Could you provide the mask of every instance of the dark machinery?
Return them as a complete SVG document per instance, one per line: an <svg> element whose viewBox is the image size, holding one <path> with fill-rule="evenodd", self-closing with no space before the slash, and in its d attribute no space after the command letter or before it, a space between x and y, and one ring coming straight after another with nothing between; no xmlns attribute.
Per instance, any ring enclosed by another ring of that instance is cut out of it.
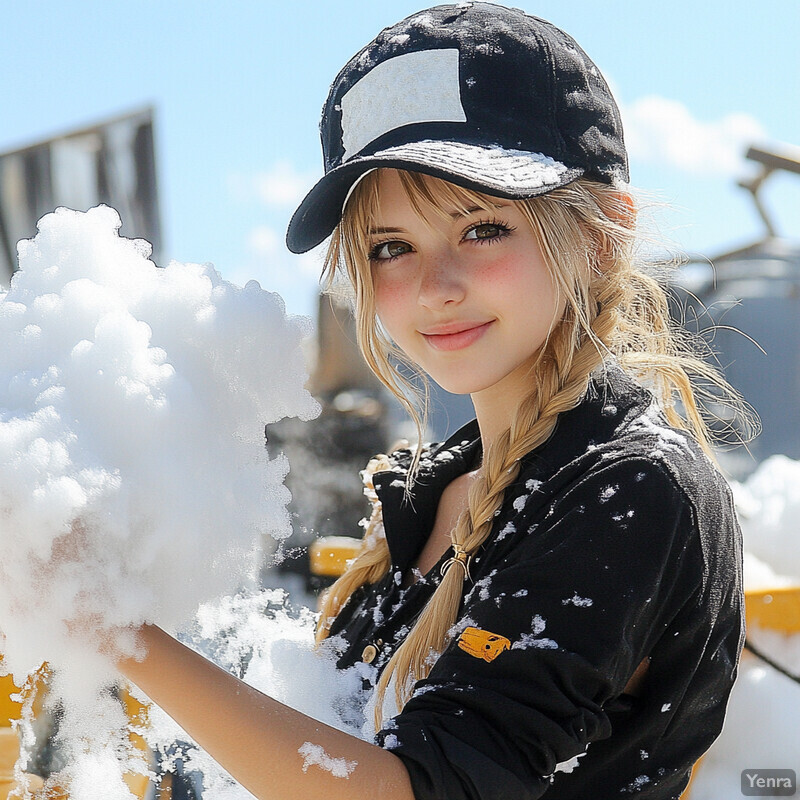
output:
<svg viewBox="0 0 800 800"><path fill-rule="evenodd" d="M790 148L773 152L751 147L745 157L762 165L759 173L752 179L738 184L749 192L765 227L764 237L745 247L719 255L709 260L692 260L681 268L674 286L682 320L691 331L704 333L728 380L757 412L761 422L762 432L746 446L734 447L721 455L721 460L734 477L744 478L767 456L779 453L800 460L800 243L780 236L762 201L761 191L769 177L779 171L800 174L800 148Z"/></svg>

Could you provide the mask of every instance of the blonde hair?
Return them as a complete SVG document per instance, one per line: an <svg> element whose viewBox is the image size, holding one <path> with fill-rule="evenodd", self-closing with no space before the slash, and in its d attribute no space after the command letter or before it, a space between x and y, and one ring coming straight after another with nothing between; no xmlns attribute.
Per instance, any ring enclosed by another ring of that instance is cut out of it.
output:
<svg viewBox="0 0 800 800"><path fill-rule="evenodd" d="M629 194L609 186L581 179L538 197L516 202L532 228L557 291L566 302L565 311L537 355L530 373L531 390L520 404L509 428L486 450L479 473L468 491L468 505L450 535L455 554L422 614L386 666L378 683L375 722L379 726L386 689L394 675L397 706L401 709L410 696L415 682L425 677L451 637L461 601L467 561L489 536L495 514L501 507L506 489L517 480L522 457L549 438L559 414L576 406L586 394L591 374L611 358L652 388L670 424L689 430L710 454L710 438L697 393L723 399L741 411L741 403L716 370L691 350L688 341L671 322L665 289L637 263L635 217ZM370 368L406 408L421 432L427 397L420 398L421 412L412 401L416 392L395 362L409 364L381 327L376 315L369 260L369 234L378 205L379 169L365 177L352 194L342 220L332 236L325 265L330 286L338 269L344 269L354 290L358 343ZM382 579L392 564L384 535L380 505L373 496L374 507L360 554L324 597L317 641L325 639L331 624L356 588ZM493 197L417 173L399 171L402 186L413 207L424 218L454 208L464 211L475 206L494 213ZM384 455L369 465L367 474L389 466Z"/></svg>

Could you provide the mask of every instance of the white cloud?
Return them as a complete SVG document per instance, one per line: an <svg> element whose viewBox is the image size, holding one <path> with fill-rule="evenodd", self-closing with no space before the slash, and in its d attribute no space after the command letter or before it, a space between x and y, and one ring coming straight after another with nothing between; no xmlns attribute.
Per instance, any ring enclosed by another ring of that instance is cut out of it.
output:
<svg viewBox="0 0 800 800"><path fill-rule="evenodd" d="M263 224L253 228L248 236L248 249L252 261L271 271L278 271L296 274L318 281L322 267L322 254L316 250L298 255L292 254L286 249L282 234L268 225Z"/></svg>
<svg viewBox="0 0 800 800"><path fill-rule="evenodd" d="M244 285L250 280L257 280L264 290L278 293L283 297L288 313L301 314L315 318L324 253L322 248L317 248L308 253L297 255L291 253L284 247L283 232L264 223L251 229L246 238L245 257L239 266L229 268L223 272L223 278L239 285Z"/></svg>
<svg viewBox="0 0 800 800"><path fill-rule="evenodd" d="M268 206L281 207L293 207L298 205L318 177L310 173L299 173L292 164L286 161L281 161L273 164L271 168L265 172L259 173L252 177L252 185L258 198Z"/></svg>
<svg viewBox="0 0 800 800"><path fill-rule="evenodd" d="M688 108L678 101L658 96L647 96L621 107L627 146L632 159L674 167L692 173L735 176L741 173L744 162L744 154L748 146L767 138L766 131L759 121L747 114L733 113L713 121L703 121L693 117Z"/></svg>
<svg viewBox="0 0 800 800"><path fill-rule="evenodd" d="M281 253L283 245L281 239L276 230L266 225L259 225L251 230L247 238L248 247L248 251L252 254L260 258L265 257L273 257L277 254Z"/></svg>
<svg viewBox="0 0 800 800"><path fill-rule="evenodd" d="M283 160L275 162L265 171L245 174L241 173L233 173L228 176L228 187L231 197L240 202L248 203L255 200L271 208L293 210L320 177L322 173L312 172L300 172L288 161Z"/></svg>

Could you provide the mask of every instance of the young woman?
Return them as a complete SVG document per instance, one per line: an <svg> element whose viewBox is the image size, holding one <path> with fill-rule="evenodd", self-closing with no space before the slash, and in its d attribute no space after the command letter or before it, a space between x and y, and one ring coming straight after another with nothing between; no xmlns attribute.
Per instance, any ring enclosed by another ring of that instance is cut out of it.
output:
<svg viewBox="0 0 800 800"><path fill-rule="evenodd" d="M297 210L286 238L291 250L303 252L329 237L328 276L346 275L354 290L360 345L372 369L414 414L399 362L406 362L452 392L471 394L477 419L441 445L409 447L372 461L364 477L373 508L361 554L325 598L319 632L339 650L341 668L360 664L377 732L374 745L319 724L238 682L151 625L139 631L148 655L121 668L257 797L266 798L614 798L630 793L649 798L678 798L693 765L720 732L743 638L740 536L727 487L709 459L706 434L688 374L716 382L711 370L682 352L669 324L665 292L635 264L636 211L627 189L627 164L618 110L597 68L571 38L546 22L498 5L466 3L425 10L386 30L347 64L334 82L321 122L326 173ZM303 762L310 743L344 767L334 771Z"/></svg>

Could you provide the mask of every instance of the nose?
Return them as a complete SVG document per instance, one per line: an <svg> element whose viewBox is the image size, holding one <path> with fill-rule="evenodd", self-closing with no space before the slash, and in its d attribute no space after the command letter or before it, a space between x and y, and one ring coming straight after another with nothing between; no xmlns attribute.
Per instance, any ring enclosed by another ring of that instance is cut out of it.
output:
<svg viewBox="0 0 800 800"><path fill-rule="evenodd" d="M450 304L458 303L464 299L466 288L463 271L459 269L459 265L456 259L449 253L441 253L424 260L420 265L419 290L419 300L420 304L433 310L439 310Z"/></svg>

